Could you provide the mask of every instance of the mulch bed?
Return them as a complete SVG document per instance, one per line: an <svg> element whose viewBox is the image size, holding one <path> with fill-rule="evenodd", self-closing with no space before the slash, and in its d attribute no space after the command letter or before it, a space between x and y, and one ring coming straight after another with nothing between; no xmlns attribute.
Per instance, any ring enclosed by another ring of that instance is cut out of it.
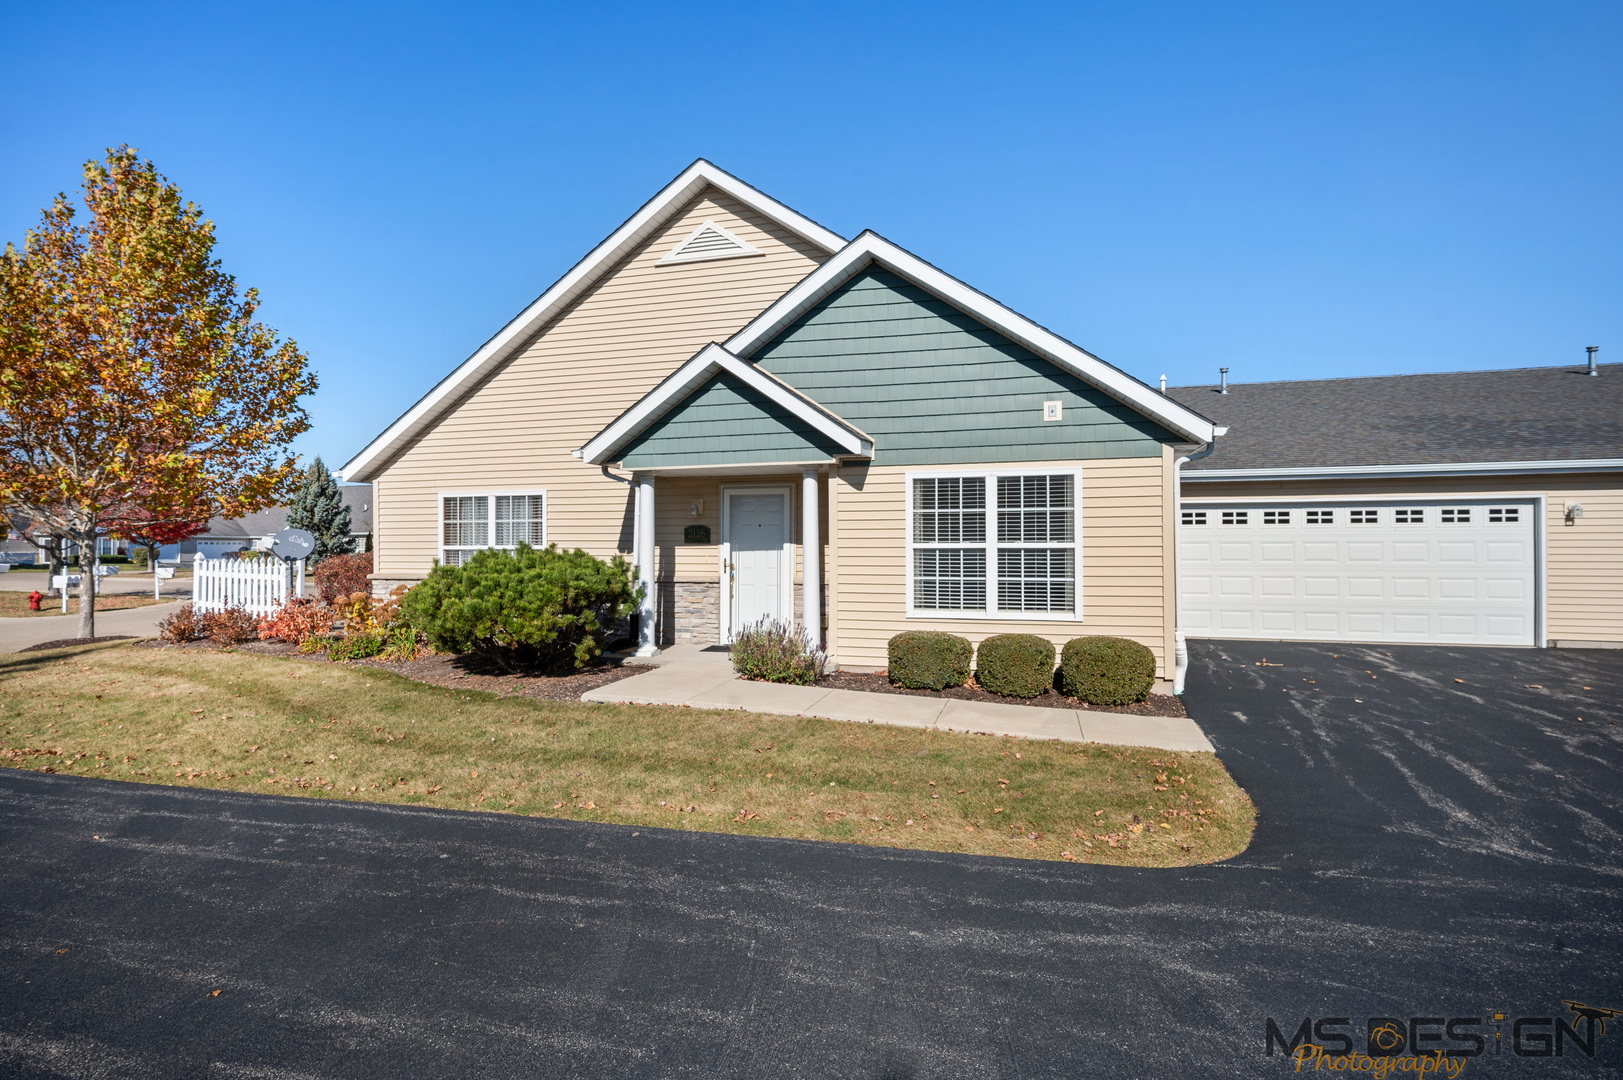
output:
<svg viewBox="0 0 1623 1080"><path fill-rule="evenodd" d="M1003 696L989 692L972 683L939 691L923 689L909 689L893 685L884 672L863 674L838 670L819 679L817 685L837 689L1019 705L1047 708L1075 709L1136 715L1187 718L1181 698L1171 695L1151 694L1146 701L1124 705L1093 705L1052 690L1030 699Z"/></svg>
<svg viewBox="0 0 1623 1080"><path fill-rule="evenodd" d="M107 635L90 638L81 638L61 639L40 643L17 650L19 652L41 651L122 640L131 640L135 635Z"/></svg>
<svg viewBox="0 0 1623 1080"><path fill-rule="evenodd" d="M470 655L431 654L412 661L386 661L371 659L348 661L349 665L381 668L418 682L454 689L472 689L502 696L557 701L576 701L586 691L650 670L639 666L622 667L618 660L605 660L582 672L559 676L506 673ZM180 645L149 641L144 648L221 650L227 648L238 652L287 657L321 663L332 663L320 654L301 654L290 644L274 641L255 641L227 647L202 640ZM77 640L65 644L79 644Z"/></svg>

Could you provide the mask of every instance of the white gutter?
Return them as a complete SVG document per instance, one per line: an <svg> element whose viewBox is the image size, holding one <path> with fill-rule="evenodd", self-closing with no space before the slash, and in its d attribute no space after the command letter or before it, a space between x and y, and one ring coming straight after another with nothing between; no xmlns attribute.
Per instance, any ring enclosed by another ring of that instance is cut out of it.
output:
<svg viewBox="0 0 1623 1080"><path fill-rule="evenodd" d="M1370 477L1413 478L1465 475L1521 475L1549 473L1623 472L1623 458L1598 459L1556 459L1539 461L1475 462L1456 463L1201 469L1188 474L1191 482L1204 482L1295 479L1306 480Z"/></svg>

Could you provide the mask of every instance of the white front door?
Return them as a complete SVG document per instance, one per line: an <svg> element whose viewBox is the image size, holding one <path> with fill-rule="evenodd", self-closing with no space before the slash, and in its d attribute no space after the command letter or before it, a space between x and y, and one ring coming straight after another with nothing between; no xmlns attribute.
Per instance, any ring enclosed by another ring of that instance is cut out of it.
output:
<svg viewBox="0 0 1623 1080"><path fill-rule="evenodd" d="M1535 501L1476 498L1392 503L1371 501L1250 503L1184 500L1180 531L1183 625L1189 637L1535 646L1538 578Z"/></svg>
<svg viewBox="0 0 1623 1080"><path fill-rule="evenodd" d="M786 548L789 529L787 492L753 492L741 490L726 493L727 534L730 585L729 620L729 638L745 627L765 619L789 622L791 612L786 610L784 580L790 568Z"/></svg>

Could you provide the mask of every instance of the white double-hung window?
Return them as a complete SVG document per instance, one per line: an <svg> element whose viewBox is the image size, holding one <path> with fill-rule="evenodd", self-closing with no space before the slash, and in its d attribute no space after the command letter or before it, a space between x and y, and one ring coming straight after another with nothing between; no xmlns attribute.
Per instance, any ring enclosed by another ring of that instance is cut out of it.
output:
<svg viewBox="0 0 1623 1080"><path fill-rule="evenodd" d="M908 568L909 614L916 617L1078 618L1078 475L1075 470L1046 472L909 474L908 479Z"/></svg>
<svg viewBox="0 0 1623 1080"><path fill-rule="evenodd" d="M478 551L490 548L512 550L522 542L538 548L546 544L546 497L544 492L498 494L490 493L441 495L441 561L443 565L458 566L466 563Z"/></svg>

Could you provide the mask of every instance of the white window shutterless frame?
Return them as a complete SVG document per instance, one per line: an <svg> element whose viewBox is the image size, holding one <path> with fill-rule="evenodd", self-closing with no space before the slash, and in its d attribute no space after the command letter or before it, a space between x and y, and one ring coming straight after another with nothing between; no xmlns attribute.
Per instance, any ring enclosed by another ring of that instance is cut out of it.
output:
<svg viewBox="0 0 1623 1080"><path fill-rule="evenodd" d="M538 548L546 546L547 496L545 490L512 492L442 493L438 496L440 564L450 566L463 565L475 552L491 548L514 550L520 542Z"/></svg>
<svg viewBox="0 0 1623 1080"><path fill-rule="evenodd" d="M794 523L792 487L786 485L722 486L721 491L722 507L719 551L721 638L724 644L730 643L738 630L762 618L775 618L791 624L794 610Z"/></svg>
<svg viewBox="0 0 1623 1080"><path fill-rule="evenodd" d="M905 473L907 617L925 619L986 619L1046 621L1082 620L1082 469L1027 466L1008 470L948 470Z"/></svg>

